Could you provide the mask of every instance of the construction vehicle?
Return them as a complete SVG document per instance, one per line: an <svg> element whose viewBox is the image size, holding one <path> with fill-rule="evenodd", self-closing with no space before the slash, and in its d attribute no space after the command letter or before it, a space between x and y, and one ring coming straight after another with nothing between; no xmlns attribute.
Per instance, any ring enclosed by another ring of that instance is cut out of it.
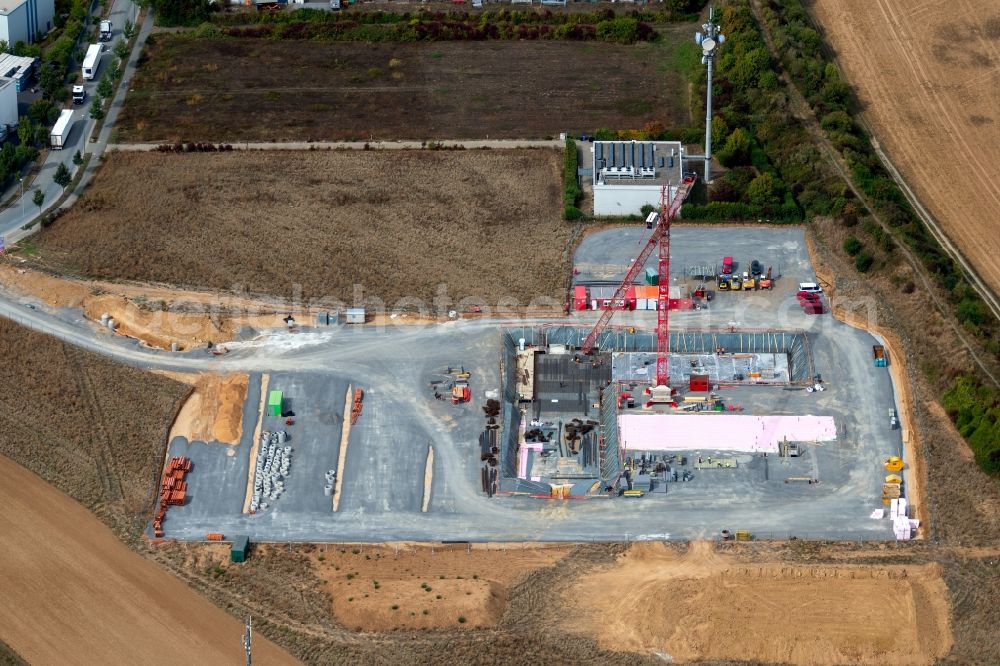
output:
<svg viewBox="0 0 1000 666"><path fill-rule="evenodd" d="M661 214L654 231L620 283L612 297L612 303L624 298L627 291L634 286L634 280L643 268L653 249L658 248L657 348L655 382L651 389L664 386L665 392L669 397L669 321L670 255L670 226L694 185L696 177L692 174L685 174L683 181L677 188L671 199L669 184L661 187ZM583 354L590 354L596 346L599 337L614 313L614 309L606 309L580 346Z"/></svg>
<svg viewBox="0 0 1000 666"><path fill-rule="evenodd" d="M756 277L750 273L744 272L742 280L742 288L745 290L754 290L756 287Z"/></svg>
<svg viewBox="0 0 1000 666"><path fill-rule="evenodd" d="M724 275L718 276L717 287L719 291L726 291L730 290L730 281L728 277Z"/></svg>
<svg viewBox="0 0 1000 666"><path fill-rule="evenodd" d="M882 345L873 345L873 361L875 367L885 367L887 364L887 358L884 346Z"/></svg>
<svg viewBox="0 0 1000 666"><path fill-rule="evenodd" d="M767 271L766 275L759 278L758 282L760 289L773 289L772 267L769 267Z"/></svg>
<svg viewBox="0 0 1000 666"><path fill-rule="evenodd" d="M742 279L738 276L733 275L730 281L730 289L733 291L741 291L743 288L743 284Z"/></svg>
<svg viewBox="0 0 1000 666"><path fill-rule="evenodd" d="M884 465L885 469L890 472L897 472L902 471L904 467L904 463L902 459L898 456L890 456L885 460Z"/></svg>
<svg viewBox="0 0 1000 666"><path fill-rule="evenodd" d="M452 396L451 400L453 405L468 403L471 399L471 391L467 381L463 380L456 382L452 389Z"/></svg>
<svg viewBox="0 0 1000 666"><path fill-rule="evenodd" d="M762 275L762 266L758 260L755 259L751 261L751 267L750 272L753 276L758 277Z"/></svg>
<svg viewBox="0 0 1000 666"><path fill-rule="evenodd" d="M637 498L641 498L645 495L645 491L633 489L631 490L627 490L623 491L622 496L624 497Z"/></svg>

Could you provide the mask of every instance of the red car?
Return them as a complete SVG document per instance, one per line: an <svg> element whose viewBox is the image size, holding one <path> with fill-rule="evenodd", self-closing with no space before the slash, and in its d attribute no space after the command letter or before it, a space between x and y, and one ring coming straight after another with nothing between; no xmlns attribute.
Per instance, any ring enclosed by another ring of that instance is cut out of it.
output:
<svg viewBox="0 0 1000 666"><path fill-rule="evenodd" d="M821 301L820 295L818 293L812 292L799 291L796 295L796 297L800 304L811 303L820 303Z"/></svg>
<svg viewBox="0 0 1000 666"><path fill-rule="evenodd" d="M825 310L821 302L814 302L812 303L803 303L803 310L805 314L814 315L820 315L825 313Z"/></svg>
<svg viewBox="0 0 1000 666"><path fill-rule="evenodd" d="M730 256L725 256L723 259L722 270L722 274L727 275L732 274L734 266L733 258Z"/></svg>

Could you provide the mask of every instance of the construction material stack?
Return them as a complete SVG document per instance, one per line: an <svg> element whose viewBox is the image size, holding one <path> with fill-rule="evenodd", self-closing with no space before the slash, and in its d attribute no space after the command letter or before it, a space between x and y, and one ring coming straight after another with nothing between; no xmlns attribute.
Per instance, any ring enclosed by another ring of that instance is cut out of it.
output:
<svg viewBox="0 0 1000 666"><path fill-rule="evenodd" d="M361 388L357 388L354 393L354 397L351 416L351 423L352 425L356 424L361 414L364 392Z"/></svg>
<svg viewBox="0 0 1000 666"><path fill-rule="evenodd" d="M185 501L187 485L185 478L186 474L192 469L192 461L188 458L181 456L171 458L166 468L161 485L158 509L153 522L154 534L156 538L163 538L162 522L165 518L168 507L172 505L183 505Z"/></svg>

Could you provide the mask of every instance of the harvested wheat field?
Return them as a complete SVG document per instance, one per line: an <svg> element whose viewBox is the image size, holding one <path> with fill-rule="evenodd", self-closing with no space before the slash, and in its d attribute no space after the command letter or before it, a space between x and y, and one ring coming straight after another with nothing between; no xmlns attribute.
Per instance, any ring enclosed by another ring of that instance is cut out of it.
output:
<svg viewBox="0 0 1000 666"><path fill-rule="evenodd" d="M885 0L816 0L809 6L864 108L864 115L876 136L919 199L939 221L943 229L995 292L1000 292L1000 236L997 232L997 220L1000 215L1000 68L1000 1L904 4Z"/></svg>
<svg viewBox="0 0 1000 666"><path fill-rule="evenodd" d="M331 546L319 546L314 565L318 576L326 581L337 620L347 628L366 631L389 631L399 629L470 628L494 626L499 622L505 610L508 591L531 571L553 565L567 555L572 547L505 547L499 545L468 547L464 545L442 546L391 545L387 546Z"/></svg>
<svg viewBox="0 0 1000 666"><path fill-rule="evenodd" d="M130 551L85 508L23 468L0 455L0 506L5 507L0 516L0 585L0 638L31 664L211 664L240 663L243 657L240 623L155 564ZM296 664L290 656L259 635L254 640L254 659L263 664Z"/></svg>
<svg viewBox="0 0 1000 666"><path fill-rule="evenodd" d="M949 652L952 641L948 623L948 593L938 565L835 566L827 565L801 566L778 563L749 564L715 553L709 542L694 542L684 556L662 544L637 544L604 571L587 576L570 588L565 598L577 608L570 614L573 630L592 633L603 647L666 655L679 662L712 659L754 660L822 666L846 663L909 666L931 663Z"/></svg>
<svg viewBox="0 0 1000 666"><path fill-rule="evenodd" d="M463 298L494 306L501 302L524 305L535 300L561 307L565 300L572 225L561 220L561 151L539 150L238 152L207 154L115 153L109 157L79 203L40 236L41 260L57 268L97 278L148 281L190 287L267 294L314 304L361 304L416 309L422 304L445 312ZM150 181L162 184L154 192L148 188Z"/></svg>

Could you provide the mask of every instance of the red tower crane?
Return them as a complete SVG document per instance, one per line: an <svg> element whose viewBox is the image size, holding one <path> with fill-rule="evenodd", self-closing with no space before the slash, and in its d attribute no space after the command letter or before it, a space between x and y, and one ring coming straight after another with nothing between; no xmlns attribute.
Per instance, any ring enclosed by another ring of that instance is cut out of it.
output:
<svg viewBox="0 0 1000 666"><path fill-rule="evenodd" d="M669 196L669 185L664 185L661 191L661 214L652 234L631 266L611 299L612 306L621 301L655 247L659 248L658 266L659 270L658 290L656 386L667 386L669 381L668 355L669 350L670 225L693 186L695 179L694 175L686 175L682 183L677 189L672 201ZM604 310L593 328L585 339L582 348L583 353L588 354L595 348L599 336L612 317L614 310L609 308Z"/></svg>

